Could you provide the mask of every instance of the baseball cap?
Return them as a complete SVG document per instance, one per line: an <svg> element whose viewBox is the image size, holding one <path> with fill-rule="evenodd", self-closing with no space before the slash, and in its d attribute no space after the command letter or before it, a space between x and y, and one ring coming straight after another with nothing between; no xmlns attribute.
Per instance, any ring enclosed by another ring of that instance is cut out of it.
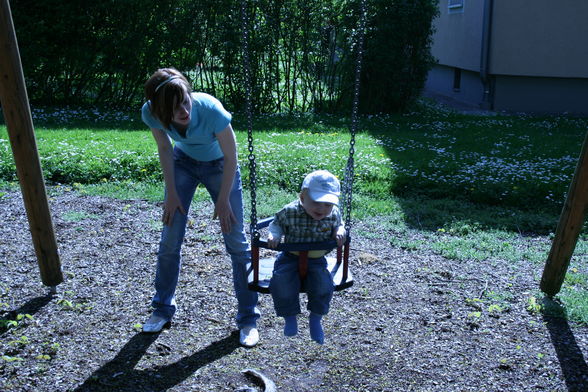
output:
<svg viewBox="0 0 588 392"><path fill-rule="evenodd" d="M311 199L317 202L324 202L337 205L339 203L340 187L340 183L334 175L325 170L319 170L308 174L305 178L302 185L302 189L308 189L309 195Z"/></svg>

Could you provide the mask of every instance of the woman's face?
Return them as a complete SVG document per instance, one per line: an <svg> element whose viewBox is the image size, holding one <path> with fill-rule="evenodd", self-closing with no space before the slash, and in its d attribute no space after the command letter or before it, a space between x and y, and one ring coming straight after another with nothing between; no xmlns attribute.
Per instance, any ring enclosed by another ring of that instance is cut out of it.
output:
<svg viewBox="0 0 588 392"><path fill-rule="evenodd" d="M172 117L172 122L176 125L184 127L189 125L191 118L192 101L190 96L184 87L183 97L181 102L177 102L176 98L174 104L174 109Z"/></svg>

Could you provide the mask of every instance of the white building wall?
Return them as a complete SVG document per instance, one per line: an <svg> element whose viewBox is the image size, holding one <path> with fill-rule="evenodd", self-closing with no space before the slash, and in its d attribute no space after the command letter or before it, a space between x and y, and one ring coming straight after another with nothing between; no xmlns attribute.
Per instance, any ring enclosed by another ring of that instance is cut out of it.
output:
<svg viewBox="0 0 588 392"><path fill-rule="evenodd" d="M483 0L475 0L465 1L464 5L463 12L449 13L448 6L448 0L439 0L440 16L434 20L435 33L433 37L432 55L438 60L439 64L457 67L472 71L480 71L480 66L481 44L482 40Z"/></svg>
<svg viewBox="0 0 588 392"><path fill-rule="evenodd" d="M510 75L573 78L588 78L588 1L584 0L507 0L494 0L490 61L490 73L498 75Z"/></svg>
<svg viewBox="0 0 588 392"><path fill-rule="evenodd" d="M488 109L542 113L568 113L588 114L588 18L588 0L494 0L493 4L488 73L491 89L488 101L483 106ZM475 106L482 105L483 87L480 75L480 62L482 51L482 37L485 0L464 0L463 12L453 13L448 12L448 0L440 0L440 15L435 21L436 32L433 37L432 54L439 62L430 73L424 91ZM455 89L456 70L461 70L459 89Z"/></svg>

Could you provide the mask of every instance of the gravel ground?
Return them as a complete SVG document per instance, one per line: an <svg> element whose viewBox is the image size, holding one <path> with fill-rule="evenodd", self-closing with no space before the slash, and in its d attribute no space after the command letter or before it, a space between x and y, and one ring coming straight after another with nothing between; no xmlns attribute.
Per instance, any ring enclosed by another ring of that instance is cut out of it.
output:
<svg viewBox="0 0 588 392"><path fill-rule="evenodd" d="M370 222L355 223L351 257L355 285L335 295L330 313L324 319L326 343L321 346L311 341L303 313L298 337L286 338L282 335L282 321L274 315L270 296L261 296L260 344L253 349L240 348L233 320L236 304L231 288L230 263L222 245L216 222L211 224L211 205L192 211L183 256L183 265L177 295L179 309L171 328L154 335L141 334L138 326L149 316L161 206L153 203L84 196L68 191L54 194L50 202L65 279L53 297L41 283L20 193L11 191L0 198L0 319L4 320L0 326L0 391L212 391L263 390L240 371L255 368L272 380L281 391L588 391L588 369L584 357L588 349L588 328L528 310L529 300L536 292L542 266L491 260L483 262L455 262L433 254L390 247L390 234ZM550 241L545 237L529 237L529 241Z"/></svg>

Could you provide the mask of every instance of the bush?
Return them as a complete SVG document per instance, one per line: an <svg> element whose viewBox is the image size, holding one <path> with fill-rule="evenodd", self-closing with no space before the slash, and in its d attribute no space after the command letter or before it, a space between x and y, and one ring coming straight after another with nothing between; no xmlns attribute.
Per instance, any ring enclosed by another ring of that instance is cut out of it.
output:
<svg viewBox="0 0 588 392"><path fill-rule="evenodd" d="M387 0L369 0L368 13L361 78L360 97L360 112L373 114L405 111L419 97L429 71L434 63L434 59L430 53L433 29L433 19L438 15L438 0L391 1ZM355 63L350 63L347 78L353 75ZM348 94L343 96L352 97Z"/></svg>
<svg viewBox="0 0 588 392"><path fill-rule="evenodd" d="M231 111L244 109L246 87L243 69L243 32L240 0L200 0L141 0L84 2L80 0L65 2L52 0L40 2L22 0L13 3L12 11L31 103L47 105L80 104L119 107L139 106L143 98L143 83L156 68L174 66L187 74L196 89L216 95ZM248 1L250 38L249 47L253 102L257 112L308 111L348 111L352 97L358 33L358 6L362 0L260 0ZM368 11L361 99L363 113L376 113L403 110L418 95L432 61L429 51L432 20L437 11L437 0L365 0Z"/></svg>

